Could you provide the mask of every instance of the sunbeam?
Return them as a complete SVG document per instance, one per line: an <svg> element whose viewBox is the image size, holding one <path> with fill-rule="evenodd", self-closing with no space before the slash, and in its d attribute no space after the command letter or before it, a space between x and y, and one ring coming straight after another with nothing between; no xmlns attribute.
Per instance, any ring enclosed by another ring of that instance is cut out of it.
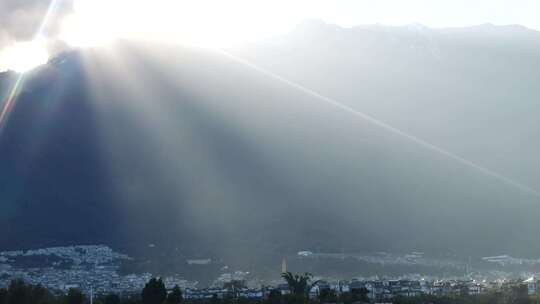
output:
<svg viewBox="0 0 540 304"><path fill-rule="evenodd" d="M305 93L336 108L347 112L399 136L403 137L421 146L458 162L466 166L479 171L488 176L490 176L508 185L540 198L540 191L539 191L494 171L484 167L426 141L411 134L405 132L384 122L351 107L332 98L323 95L315 91L283 77L256 65L248 61L222 49L215 49L219 52L237 62L261 73L273 79L277 80Z"/></svg>
<svg viewBox="0 0 540 304"><path fill-rule="evenodd" d="M23 85L26 72L33 68L46 62L48 58L44 45L43 38L43 33L49 22L52 14L57 7L58 0L51 0L47 10L34 37L34 39L25 46L22 46L20 51L13 50L19 54L15 54L7 59L15 62L14 68L19 74L15 83L3 104L3 107L0 113L0 136L7 122L10 113L14 107L19 93Z"/></svg>
<svg viewBox="0 0 540 304"><path fill-rule="evenodd" d="M0 114L0 135L2 132L3 128L4 128L8 118L8 116L12 109L14 105L17 95L18 94L22 84L23 80L23 75L25 74L22 74L18 75L14 85L13 86L8 96L4 102L4 105Z"/></svg>

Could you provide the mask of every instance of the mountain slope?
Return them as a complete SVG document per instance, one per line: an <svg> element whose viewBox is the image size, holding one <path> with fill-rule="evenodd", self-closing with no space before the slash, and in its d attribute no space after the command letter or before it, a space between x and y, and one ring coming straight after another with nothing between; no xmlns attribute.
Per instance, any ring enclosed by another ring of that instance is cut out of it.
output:
<svg viewBox="0 0 540 304"><path fill-rule="evenodd" d="M0 227L7 237L0 239L0 248L36 247L49 245L102 242L136 251L150 244L178 250L187 256L216 256L239 263L254 263L266 256L274 257L304 249L327 251L421 251L467 255L490 255L505 252L513 254L538 255L540 247L533 242L540 228L536 219L540 209L537 198L330 105L216 52L146 44L122 43L109 50L67 53L29 75L7 126L0 137L0 192L3 210ZM300 76L330 80L320 90L363 97L393 103L401 91L382 95L374 82L402 76L381 71L358 78L338 77L329 66L320 66L306 60L304 65L293 65ZM394 114L405 114L395 121L401 128L403 121L415 121L429 111L410 103ZM288 57L272 57L283 65L265 65L276 68L284 67ZM493 126L493 133L501 133L504 126ZM412 81L410 89L417 90L421 83ZM376 70L379 63L368 63L372 70ZM424 61L425 69L437 69ZM469 140L464 138L461 144L466 147ZM456 113L442 110L439 115Z"/></svg>

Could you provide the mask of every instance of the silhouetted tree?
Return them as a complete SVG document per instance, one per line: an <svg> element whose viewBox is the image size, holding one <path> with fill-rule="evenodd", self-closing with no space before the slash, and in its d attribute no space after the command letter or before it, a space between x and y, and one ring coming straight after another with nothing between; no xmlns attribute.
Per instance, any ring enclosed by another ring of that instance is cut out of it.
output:
<svg viewBox="0 0 540 304"><path fill-rule="evenodd" d="M120 300L122 300L122 304L141 304L141 300L137 297L131 298L131 297L129 298L124 298Z"/></svg>
<svg viewBox="0 0 540 304"><path fill-rule="evenodd" d="M301 275L298 274L294 275L290 272L282 273L282 278L286 280L292 295L288 295L286 301L287 303L296 302L300 301L300 298L303 298L303 302L307 302L309 298L309 293L313 286L319 282L319 281L314 282L310 284L312 276L310 273L305 273Z"/></svg>
<svg viewBox="0 0 540 304"><path fill-rule="evenodd" d="M274 289L269 292L267 300L268 302L268 304L280 304L282 300L282 295L279 289Z"/></svg>
<svg viewBox="0 0 540 304"><path fill-rule="evenodd" d="M506 302L509 304L526 304L530 303L530 299L529 299L527 286L523 284L518 284L520 285L512 286L510 289L507 296Z"/></svg>
<svg viewBox="0 0 540 304"><path fill-rule="evenodd" d="M183 299L183 295L181 290L179 286L177 285L175 285L171 292L168 294L166 302L169 304L177 304L181 303Z"/></svg>
<svg viewBox="0 0 540 304"><path fill-rule="evenodd" d="M8 304L8 293L7 289L1 288L0 289L0 304Z"/></svg>
<svg viewBox="0 0 540 304"><path fill-rule="evenodd" d="M78 289L72 288L70 288L65 298L65 303L68 304L81 304L85 303L85 297L82 292Z"/></svg>
<svg viewBox="0 0 540 304"><path fill-rule="evenodd" d="M106 295L103 299L103 304L120 304L121 302L121 300L119 296L111 293L111 294Z"/></svg>
<svg viewBox="0 0 540 304"><path fill-rule="evenodd" d="M285 279L290 289L291 293L298 295L306 295L309 291L313 285L309 285L310 281L311 281L312 275L308 273L304 273L302 276L298 274L294 275L290 272L286 272L282 274L282 278Z"/></svg>
<svg viewBox="0 0 540 304"><path fill-rule="evenodd" d="M319 301L322 303L333 303L337 302L337 295L335 291L329 288L325 288L325 289L320 290L319 297Z"/></svg>
<svg viewBox="0 0 540 304"><path fill-rule="evenodd" d="M254 302L254 301L246 297L240 297L236 299L235 300L233 303L238 304L257 304L255 303Z"/></svg>
<svg viewBox="0 0 540 304"><path fill-rule="evenodd" d="M141 293L142 303L145 304L162 304L167 296L167 292L164 284L161 279L152 278L149 282L147 282L144 288Z"/></svg>
<svg viewBox="0 0 540 304"><path fill-rule="evenodd" d="M53 297L51 293L50 293L48 289L40 285L34 285L36 286L28 285L30 288L30 303L35 304L43 304L52 303L53 301Z"/></svg>
<svg viewBox="0 0 540 304"><path fill-rule="evenodd" d="M367 288L363 287L359 288L356 288L351 290L352 300L356 302L357 301L365 303L369 302L369 298L368 297L369 291Z"/></svg>
<svg viewBox="0 0 540 304"><path fill-rule="evenodd" d="M339 295L339 302L345 304L350 304L354 302L352 296L353 295L349 292L344 292Z"/></svg>
<svg viewBox="0 0 540 304"><path fill-rule="evenodd" d="M30 295L27 286L24 282L23 280L18 279L10 282L10 284L8 288L8 298L7 303L10 304L25 304L29 302Z"/></svg>
<svg viewBox="0 0 540 304"><path fill-rule="evenodd" d="M287 294L283 296L283 303L286 304L303 304L307 303L308 298L304 295L306 294L296 294L290 293L292 294Z"/></svg>
<svg viewBox="0 0 540 304"><path fill-rule="evenodd" d="M53 302L53 297L51 293L45 288L40 285L35 285L27 284L21 280L14 280L10 282L8 289L4 289L0 290L0 304L44 304Z"/></svg>

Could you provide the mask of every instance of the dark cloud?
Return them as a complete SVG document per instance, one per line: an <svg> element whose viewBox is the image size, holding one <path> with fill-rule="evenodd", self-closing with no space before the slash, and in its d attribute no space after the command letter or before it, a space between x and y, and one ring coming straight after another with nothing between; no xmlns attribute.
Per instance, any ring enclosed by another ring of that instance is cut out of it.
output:
<svg viewBox="0 0 540 304"><path fill-rule="evenodd" d="M0 50L6 46L16 41L23 41L32 39L36 32L39 28L52 0L0 0ZM57 0L52 17L43 34L54 40L58 34L60 22L63 16L71 11L72 7L72 0Z"/></svg>

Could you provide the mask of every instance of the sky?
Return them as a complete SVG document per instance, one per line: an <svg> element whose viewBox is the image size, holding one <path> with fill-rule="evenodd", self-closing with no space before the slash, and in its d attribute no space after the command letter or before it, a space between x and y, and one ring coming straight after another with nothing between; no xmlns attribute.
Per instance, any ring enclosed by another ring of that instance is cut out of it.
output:
<svg viewBox="0 0 540 304"><path fill-rule="evenodd" d="M1 0L0 5L0 71L8 69L24 70L43 62L50 56L67 45L84 47L100 45L118 37L150 37L154 39L183 42L205 46L221 46L278 35L287 32L304 19L317 19L347 27L362 24L400 25L418 23L431 27L456 27L490 23L498 25L517 24L540 30L540 20L536 17L540 8L540 1L531 0L330 0L151 0ZM39 30L48 11L48 23Z"/></svg>

